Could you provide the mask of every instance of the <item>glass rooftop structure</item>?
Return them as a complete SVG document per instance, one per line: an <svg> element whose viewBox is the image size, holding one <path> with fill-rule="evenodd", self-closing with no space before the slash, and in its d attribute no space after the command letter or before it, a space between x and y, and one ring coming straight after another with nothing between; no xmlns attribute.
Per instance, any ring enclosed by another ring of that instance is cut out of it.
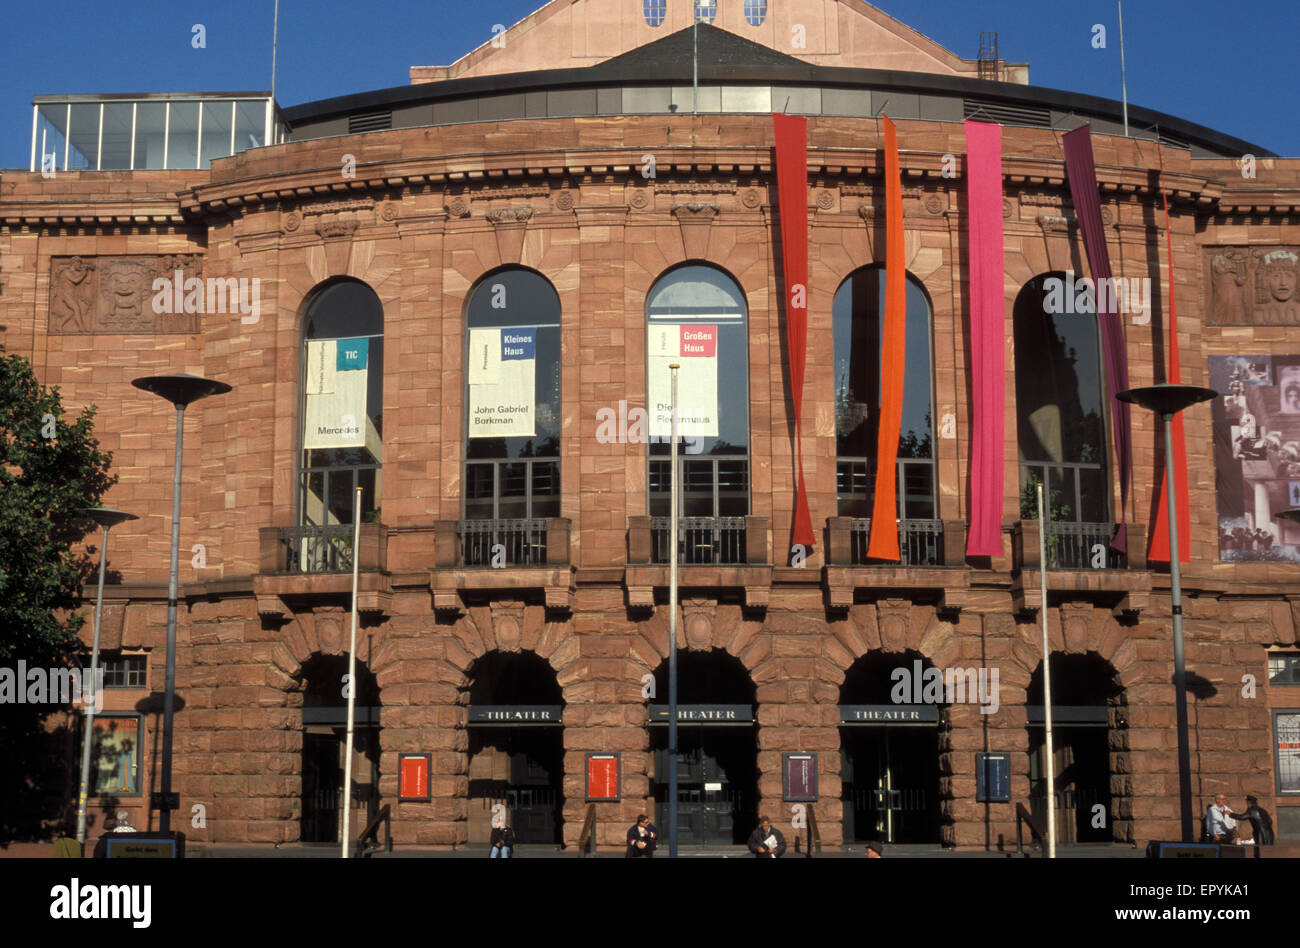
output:
<svg viewBox="0 0 1300 948"><path fill-rule="evenodd" d="M285 140L288 130L272 97L266 92L188 93L36 96L33 105L30 171L48 172L89 170L207 169L214 159Z"/></svg>

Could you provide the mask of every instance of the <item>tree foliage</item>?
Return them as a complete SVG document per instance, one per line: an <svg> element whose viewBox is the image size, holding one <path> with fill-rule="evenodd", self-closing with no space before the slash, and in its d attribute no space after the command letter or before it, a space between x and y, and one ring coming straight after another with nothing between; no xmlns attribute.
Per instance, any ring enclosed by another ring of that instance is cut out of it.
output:
<svg viewBox="0 0 1300 948"><path fill-rule="evenodd" d="M76 635L85 619L69 610L79 604L79 586L92 577L96 567L85 555L75 556L71 548L86 535L87 523L75 515L77 508L98 506L103 495L116 479L107 475L112 455L100 452L92 431L96 408L87 406L74 421L65 417L58 388L48 389L40 384L27 358L6 354L0 346L0 665L12 666L22 658L29 666L63 664L81 648Z"/></svg>

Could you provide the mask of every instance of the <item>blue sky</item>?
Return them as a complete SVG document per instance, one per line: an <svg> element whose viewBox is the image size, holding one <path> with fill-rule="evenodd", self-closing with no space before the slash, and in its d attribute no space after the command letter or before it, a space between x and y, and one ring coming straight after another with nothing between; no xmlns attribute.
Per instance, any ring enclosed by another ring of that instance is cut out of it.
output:
<svg viewBox="0 0 1300 948"><path fill-rule="evenodd" d="M207 3L145 0L117 4L69 0L55 5L27 3L7 5L0 47L0 168L28 167L32 97L37 94L117 92L248 91L269 88L273 0L225 0ZM1198 122L1289 157L1300 157L1297 51L1300 38L1300 4L1293 0L1260 0L1233 7L1219 0L1181 0L1177 3L1130 0L1124 8L1129 102ZM281 0L277 98L284 107L336 95L407 84L409 65L446 65L491 37L494 23L512 24L542 4L537 0L480 0L476 3L318 0ZM1118 99L1120 91L1117 19L1115 0L924 0L885 0L875 5L962 56L975 57L980 30L998 30L1003 59L1030 62L1032 84ZM1107 26L1107 49L1094 49L1091 43L1093 23ZM191 48L192 25L206 26L206 49ZM585 0L632 3L639 9L641 0Z"/></svg>

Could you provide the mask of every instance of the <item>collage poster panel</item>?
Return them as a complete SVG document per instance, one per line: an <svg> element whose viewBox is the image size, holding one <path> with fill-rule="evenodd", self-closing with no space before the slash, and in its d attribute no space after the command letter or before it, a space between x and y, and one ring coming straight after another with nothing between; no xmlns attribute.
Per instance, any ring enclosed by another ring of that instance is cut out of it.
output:
<svg viewBox="0 0 1300 948"><path fill-rule="evenodd" d="M648 339L649 371L649 398L652 409L650 437L664 441L672 437L671 398L671 364L678 363L678 438L718 437L718 392L717 355L718 325L688 325L659 323L651 326Z"/></svg>
<svg viewBox="0 0 1300 948"><path fill-rule="evenodd" d="M311 449L366 447L368 367L369 337L361 337L356 339L312 340L307 343L307 369L305 382L306 420L303 448Z"/></svg>
<svg viewBox="0 0 1300 948"><path fill-rule="evenodd" d="M140 793L139 776L140 753L139 740L139 718L135 716L97 716L93 721L96 768L95 779L95 796L136 794Z"/></svg>
<svg viewBox="0 0 1300 948"><path fill-rule="evenodd" d="M469 399L469 438L535 436L536 368L537 329L533 327L470 329L468 369Z"/></svg>
<svg viewBox="0 0 1300 948"><path fill-rule="evenodd" d="M1209 357L1209 386L1221 394L1212 401L1220 561L1252 561L1300 562L1300 526L1275 517L1279 511L1297 506L1300 499L1300 356L1241 355Z"/></svg>

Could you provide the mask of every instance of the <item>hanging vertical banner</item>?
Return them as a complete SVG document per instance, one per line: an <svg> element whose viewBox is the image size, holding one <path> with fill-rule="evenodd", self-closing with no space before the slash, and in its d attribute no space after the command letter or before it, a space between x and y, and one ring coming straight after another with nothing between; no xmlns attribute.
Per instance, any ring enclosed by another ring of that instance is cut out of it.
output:
<svg viewBox="0 0 1300 948"><path fill-rule="evenodd" d="M1115 294L1098 294L1097 307L1107 379L1111 400L1111 411L1121 492L1121 508L1116 517L1118 528L1110 546L1121 552L1126 552L1126 530L1125 526L1131 470L1131 435L1130 406L1114 396L1129 387L1125 341ZM1090 126L1085 124L1063 136L1067 177L1094 284L1112 277L1101 214L1099 195L1090 136Z"/></svg>
<svg viewBox="0 0 1300 948"><path fill-rule="evenodd" d="M535 434L535 376L536 328L528 327L470 329L468 372L470 394L469 417L469 438L517 436L531 436Z"/></svg>
<svg viewBox="0 0 1300 948"><path fill-rule="evenodd" d="M805 118L774 114L776 172L778 187L778 203L785 284L784 293L792 405L795 424L795 444L797 479L792 544L813 547L814 541L803 470L801 435L802 393L806 366L808 241L807 200L807 124Z"/></svg>
<svg viewBox="0 0 1300 948"><path fill-rule="evenodd" d="M971 430L969 529L966 552L967 556L996 556L1003 553L1001 531L1004 477L1005 334L1003 204L1000 125L966 121L969 267L970 276Z"/></svg>
<svg viewBox="0 0 1300 948"><path fill-rule="evenodd" d="M678 363L678 438L718 437L717 325L701 325L658 323L651 326L647 338L649 363L649 399L652 407L650 436L667 442L672 437L671 364Z"/></svg>
<svg viewBox="0 0 1300 948"><path fill-rule="evenodd" d="M303 447L307 449L362 447L367 445L366 431L370 427L367 412L369 338L312 340L307 343L307 370L305 382L305 409L306 419Z"/></svg>
<svg viewBox="0 0 1300 948"><path fill-rule="evenodd" d="M1177 526L1180 562L1190 563L1190 501L1187 484L1187 468L1183 418L1183 412L1178 412L1173 416L1172 429L1175 485L1178 519ZM1172 384L1181 384L1181 374L1178 344L1172 242L1168 211L1168 201L1163 179L1163 153L1157 144L1157 152L1160 159L1162 200L1164 212L1168 270L1170 311L1168 345L1170 354L1168 380ZM1156 517L1149 546L1148 561L1169 562L1167 474L1163 469L1163 463L1157 463L1156 468L1158 480ZM1163 460L1164 452L1157 449L1156 457Z"/></svg>
<svg viewBox="0 0 1300 948"><path fill-rule="evenodd" d="M875 559L899 560L896 487L898 450L903 407L906 348L905 252L900 168L895 125L883 115L884 144L886 225L886 252L885 303L881 337L880 417L878 431L874 502L867 555Z"/></svg>

